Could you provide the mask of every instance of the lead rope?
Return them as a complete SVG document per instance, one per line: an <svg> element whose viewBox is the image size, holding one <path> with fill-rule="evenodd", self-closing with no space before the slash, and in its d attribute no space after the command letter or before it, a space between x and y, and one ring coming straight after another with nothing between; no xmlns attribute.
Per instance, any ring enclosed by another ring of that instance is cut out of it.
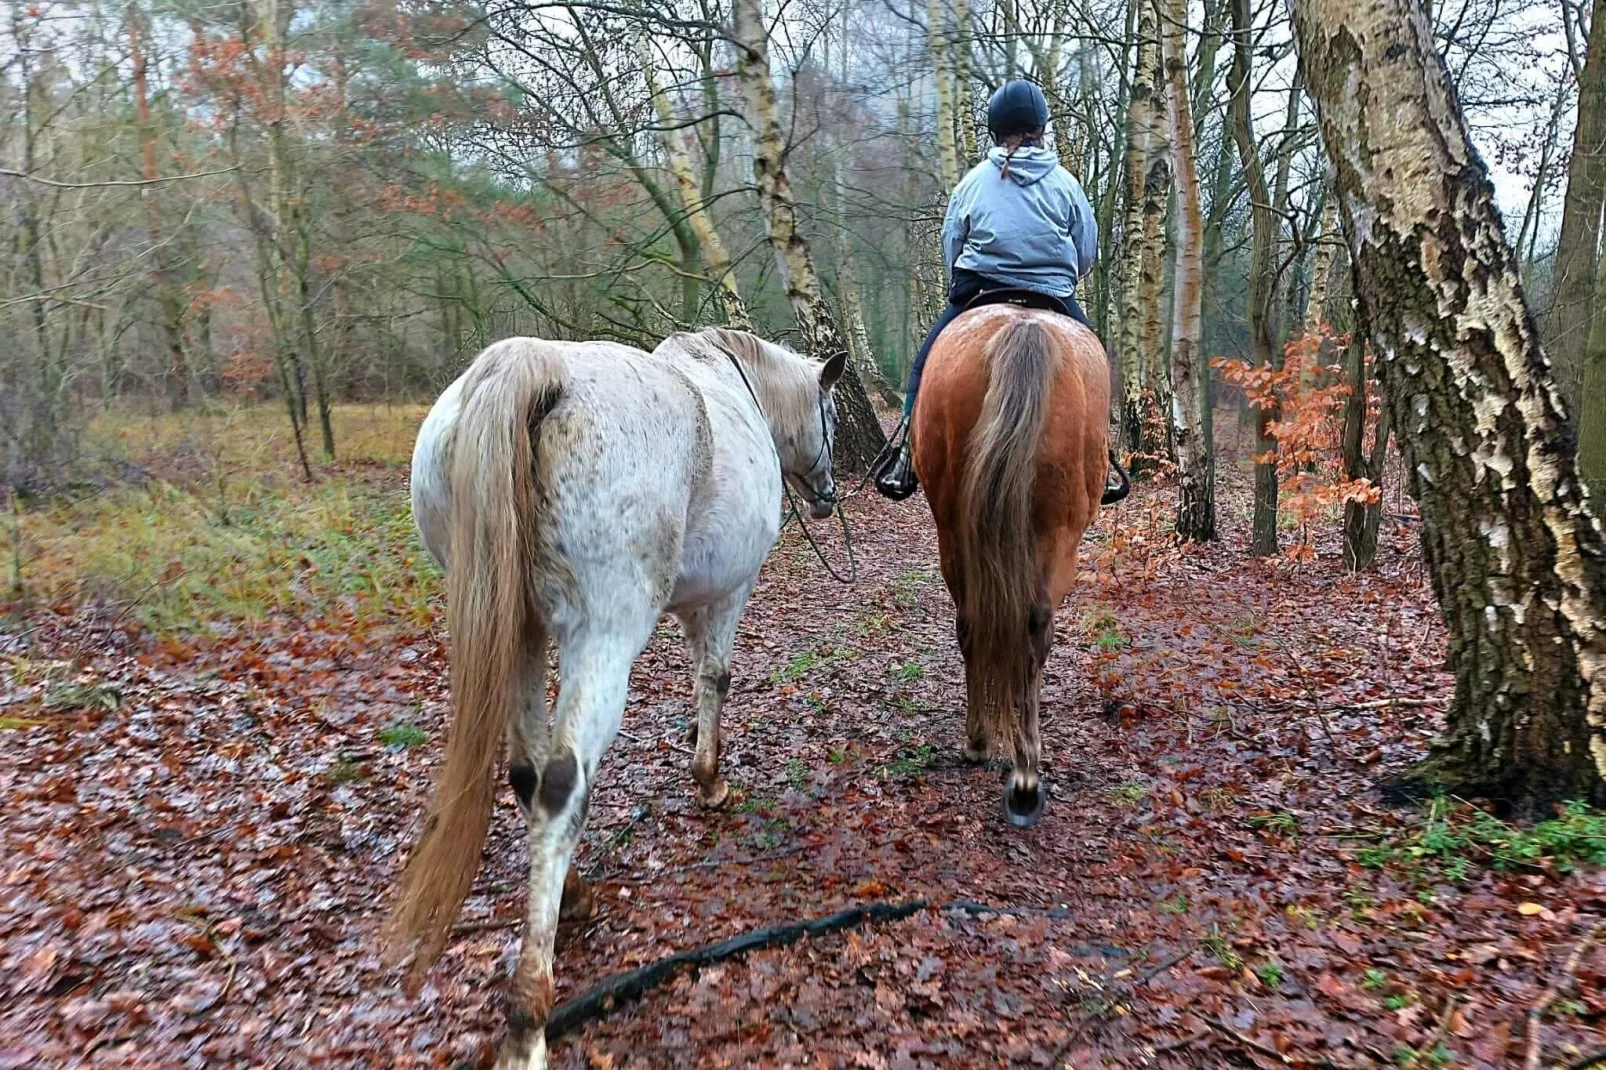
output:
<svg viewBox="0 0 1606 1070"><path fill-rule="evenodd" d="M846 578L837 572L814 537L798 506L795 494L783 471L782 486L788 502L789 511L783 522L780 530L795 519L818 560L831 577L844 585L857 583L857 563L842 497L837 496L834 512L840 522L850 570ZM822 435L821 449L815 457L815 467L823 455L834 472L834 459L828 452L829 438L822 396L818 401ZM727 357L736 370L760 414L764 416L763 407L738 359L727 351ZM865 486L862 481L852 494L856 494Z"/></svg>

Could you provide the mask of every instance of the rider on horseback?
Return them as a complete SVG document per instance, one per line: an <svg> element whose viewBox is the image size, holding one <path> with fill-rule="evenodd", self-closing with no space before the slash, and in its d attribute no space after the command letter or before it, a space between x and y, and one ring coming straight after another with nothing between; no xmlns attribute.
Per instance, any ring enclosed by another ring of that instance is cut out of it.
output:
<svg viewBox="0 0 1606 1070"><path fill-rule="evenodd" d="M949 302L921 346L909 373L900 426L893 439L903 436L900 447L878 474L876 485L882 494L897 501L909 497L918 486L907 432L926 358L940 332L985 292L996 290L1030 291L1091 328L1074 298L1075 283L1092 267L1098 245L1095 215L1078 180L1061 166L1054 152L1042 144L1049 115L1043 92L1029 80L1008 81L993 94L988 106L988 127L996 147L962 179L949 199L942 235L944 258L951 275Z"/></svg>

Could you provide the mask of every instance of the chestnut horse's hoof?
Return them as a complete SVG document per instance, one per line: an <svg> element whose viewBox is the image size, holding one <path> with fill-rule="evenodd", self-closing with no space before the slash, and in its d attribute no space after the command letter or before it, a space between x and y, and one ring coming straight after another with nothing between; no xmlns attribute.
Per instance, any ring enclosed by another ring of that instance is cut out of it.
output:
<svg viewBox="0 0 1606 1070"><path fill-rule="evenodd" d="M1040 779L1028 787L1019 786L1012 779L1005 784L1003 801L1006 816L1012 825L1021 828L1027 828L1036 824L1043 812L1045 801L1044 785Z"/></svg>
<svg viewBox="0 0 1606 1070"><path fill-rule="evenodd" d="M985 745L977 746L976 744L967 742L963 749L963 757L966 762L974 766L979 766L985 764L989 757L988 751Z"/></svg>

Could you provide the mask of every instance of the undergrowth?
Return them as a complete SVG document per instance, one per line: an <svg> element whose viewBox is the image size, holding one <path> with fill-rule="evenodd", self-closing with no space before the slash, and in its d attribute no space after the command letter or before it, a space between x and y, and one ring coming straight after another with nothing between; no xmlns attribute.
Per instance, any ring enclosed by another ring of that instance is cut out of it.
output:
<svg viewBox="0 0 1606 1070"><path fill-rule="evenodd" d="M359 428L349 438L353 460L324 468L311 485L301 480L263 410L110 423L100 429L101 440L127 452L128 462L147 474L143 481L108 487L90 496L38 502L22 516L24 555L20 570L24 599L49 603L100 604L161 634L183 635L207 624L253 625L276 615L429 624L436 569L413 529L408 496L399 475L418 422L415 410L372 411L349 406L337 414L337 430ZM370 478L363 470L381 467L385 478Z"/></svg>
<svg viewBox="0 0 1606 1070"><path fill-rule="evenodd" d="M1530 869L1567 873L1581 865L1606 865L1606 815L1580 802L1565 803L1558 817L1524 828L1504 822L1486 811L1444 796L1432 800L1422 824L1389 836L1384 842L1359 850L1358 861L1371 868L1393 868L1413 877L1459 881L1472 876L1480 866L1499 870Z"/></svg>

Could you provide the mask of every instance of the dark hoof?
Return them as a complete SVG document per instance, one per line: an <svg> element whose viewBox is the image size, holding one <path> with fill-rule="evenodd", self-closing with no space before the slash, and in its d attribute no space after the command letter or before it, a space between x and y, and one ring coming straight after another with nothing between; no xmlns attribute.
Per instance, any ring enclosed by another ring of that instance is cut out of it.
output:
<svg viewBox="0 0 1606 1070"><path fill-rule="evenodd" d="M987 749L984 745L980 747L967 743L962 752L964 761L971 766L983 766L989 761L989 755Z"/></svg>
<svg viewBox="0 0 1606 1070"><path fill-rule="evenodd" d="M1042 780L1031 788L1021 788L1012 783L1006 783L1004 791L1004 808L1006 816L1012 825L1019 828L1027 828L1036 824L1043 812L1045 800Z"/></svg>

